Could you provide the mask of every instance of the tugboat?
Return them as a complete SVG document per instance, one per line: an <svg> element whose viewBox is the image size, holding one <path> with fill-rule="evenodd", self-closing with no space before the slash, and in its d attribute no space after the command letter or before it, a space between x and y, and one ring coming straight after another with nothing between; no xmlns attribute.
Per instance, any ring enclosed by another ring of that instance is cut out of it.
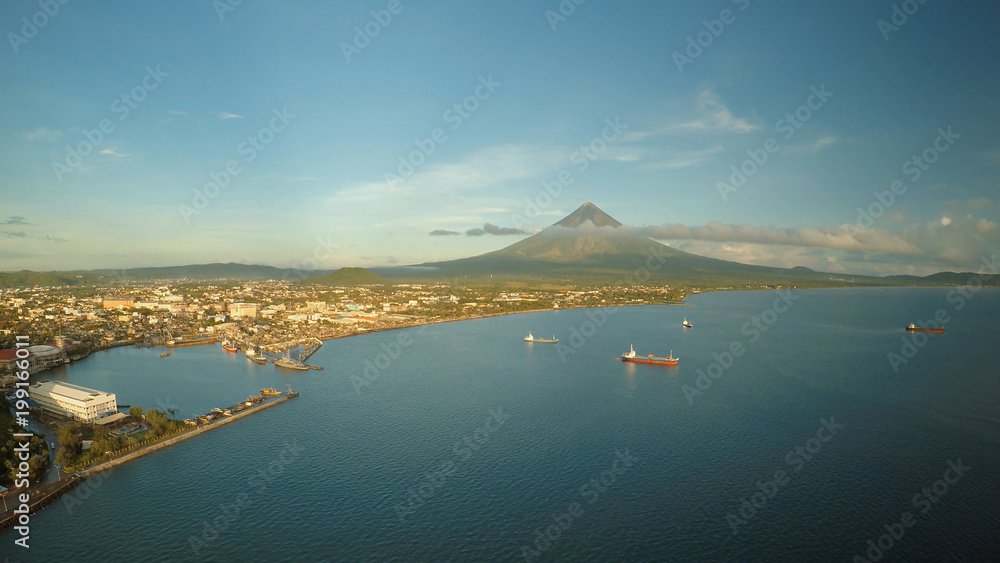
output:
<svg viewBox="0 0 1000 563"><path fill-rule="evenodd" d="M937 333L939 334L944 332L944 326L936 329L932 328L917 327L912 323L906 327L906 331L917 332L922 332Z"/></svg>
<svg viewBox="0 0 1000 563"><path fill-rule="evenodd" d="M281 392L275 389L271 388L265 388L260 391L261 395L274 396L281 395Z"/></svg>
<svg viewBox="0 0 1000 563"><path fill-rule="evenodd" d="M529 330L529 335L523 339L526 342L549 343L558 343L558 339L553 335L551 339L539 338L535 338Z"/></svg>
<svg viewBox="0 0 1000 563"><path fill-rule="evenodd" d="M630 362L661 365L676 366L679 359L672 356L672 350L669 356L665 357L661 356L655 356L651 354L646 357L638 356L631 344L630 346L630 350L620 356L620 360Z"/></svg>
<svg viewBox="0 0 1000 563"><path fill-rule="evenodd" d="M685 317L682 323L682 326L686 328L692 328L693 326Z"/></svg>

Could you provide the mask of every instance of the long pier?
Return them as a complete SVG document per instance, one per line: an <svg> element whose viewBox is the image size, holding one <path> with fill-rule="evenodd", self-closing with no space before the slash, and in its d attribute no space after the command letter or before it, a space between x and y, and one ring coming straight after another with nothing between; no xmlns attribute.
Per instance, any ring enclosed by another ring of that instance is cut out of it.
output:
<svg viewBox="0 0 1000 563"><path fill-rule="evenodd" d="M298 396L298 392L290 392L264 401L233 414L187 430L173 436L100 463L85 468L70 475L41 490L33 492L28 514L33 515L71 490L84 482L87 478L116 466L169 447L187 439L230 423L236 420L274 406ZM0 513L0 531L14 525L18 515L14 514L14 507L10 507L7 511ZM20 490L11 490L7 500L15 502L15 507L21 503L15 501Z"/></svg>

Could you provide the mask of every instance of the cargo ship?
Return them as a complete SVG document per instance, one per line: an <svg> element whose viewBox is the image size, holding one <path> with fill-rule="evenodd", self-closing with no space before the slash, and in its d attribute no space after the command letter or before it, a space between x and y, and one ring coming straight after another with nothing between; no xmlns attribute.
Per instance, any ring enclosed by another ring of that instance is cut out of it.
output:
<svg viewBox="0 0 1000 563"><path fill-rule="evenodd" d="M188 339L178 338L167 341L166 345L168 348L189 346L212 344L216 342L215 337L204 337L200 338Z"/></svg>
<svg viewBox="0 0 1000 563"><path fill-rule="evenodd" d="M274 361L275 366L283 368L304 371L309 369L309 367L302 363L291 359L287 357Z"/></svg>
<svg viewBox="0 0 1000 563"><path fill-rule="evenodd" d="M232 344L229 340L224 340L221 345L222 348L228 352L232 353L236 353L238 350L236 346Z"/></svg>
<svg viewBox="0 0 1000 563"><path fill-rule="evenodd" d="M621 355L620 360L630 362L650 364L667 365L673 366L677 365L679 358L672 357L672 350L669 356L665 357L661 356L655 356L651 354L645 357L637 355L631 344L629 352L628 352Z"/></svg>
<svg viewBox="0 0 1000 563"><path fill-rule="evenodd" d="M685 317L682 323L682 326L686 328L692 328L693 326Z"/></svg>
<svg viewBox="0 0 1000 563"><path fill-rule="evenodd" d="M939 334L944 332L944 326L937 328L931 328L917 327L912 323L906 327L906 331L917 332L922 332L937 333Z"/></svg>
<svg viewBox="0 0 1000 563"><path fill-rule="evenodd" d="M523 339L526 342L549 343L558 343L558 339L554 335L551 339L539 338L534 338L532 334L529 330L529 335Z"/></svg>

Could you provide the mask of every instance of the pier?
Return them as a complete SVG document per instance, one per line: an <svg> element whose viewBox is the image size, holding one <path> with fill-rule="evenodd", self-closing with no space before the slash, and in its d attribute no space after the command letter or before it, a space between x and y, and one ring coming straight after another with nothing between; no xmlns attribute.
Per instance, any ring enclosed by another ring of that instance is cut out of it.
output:
<svg viewBox="0 0 1000 563"><path fill-rule="evenodd" d="M53 483L46 484L32 492L28 514L33 515L94 475L122 464L166 448L195 436L223 426L239 419L269 408L299 396L298 392L291 391L272 398L266 397L251 406L229 416L224 416L159 440L153 443L79 470ZM17 517L13 512L18 494L23 491L11 489L5 500L7 509L0 513L0 531L14 525Z"/></svg>

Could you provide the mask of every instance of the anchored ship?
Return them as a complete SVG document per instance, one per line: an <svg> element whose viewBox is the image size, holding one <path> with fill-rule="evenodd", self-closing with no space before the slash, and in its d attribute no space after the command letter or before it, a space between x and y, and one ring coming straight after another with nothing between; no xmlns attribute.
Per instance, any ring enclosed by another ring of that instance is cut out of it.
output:
<svg viewBox="0 0 1000 563"><path fill-rule="evenodd" d="M944 326L937 328L931 328L917 327L912 323L906 327L906 331L917 332L922 332L937 333L939 334L944 332Z"/></svg>
<svg viewBox="0 0 1000 563"><path fill-rule="evenodd" d="M198 338L187 340L179 338L170 340L165 344L168 348L198 345L211 344L216 342L215 337L204 337L202 338Z"/></svg>
<svg viewBox="0 0 1000 563"><path fill-rule="evenodd" d="M686 328L692 328L693 326L685 317L683 321L682 326Z"/></svg>
<svg viewBox="0 0 1000 563"><path fill-rule="evenodd" d="M533 337L532 333L529 330L529 335L523 339L526 342L551 343L558 343L558 339L553 335L551 339L539 338Z"/></svg>
<svg viewBox="0 0 1000 563"><path fill-rule="evenodd" d="M274 361L275 366L283 368L304 371L309 369L308 366L300 362L293 360L286 356L280 359Z"/></svg>
<svg viewBox="0 0 1000 563"><path fill-rule="evenodd" d="M619 358L624 361L639 363L665 365L677 365L679 358L672 357L672 350L669 356L655 356L651 354L645 357L637 355L632 345L631 344L629 352L622 354Z"/></svg>
<svg viewBox="0 0 1000 563"><path fill-rule="evenodd" d="M227 339L222 342L221 347L228 352L235 353L238 351L237 347L234 345Z"/></svg>

